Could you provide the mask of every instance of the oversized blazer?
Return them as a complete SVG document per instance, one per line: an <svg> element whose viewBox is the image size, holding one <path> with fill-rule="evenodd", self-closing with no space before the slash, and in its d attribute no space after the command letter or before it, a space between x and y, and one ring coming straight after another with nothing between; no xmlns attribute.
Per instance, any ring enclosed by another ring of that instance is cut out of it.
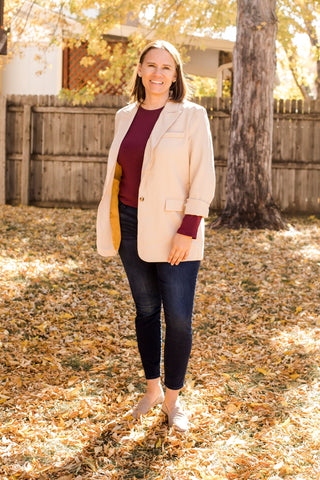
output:
<svg viewBox="0 0 320 480"><path fill-rule="evenodd" d="M172 240L181 224L184 214L190 214L204 217L208 215L210 203L214 195L215 181L212 140L207 113L203 107L188 101L177 103L168 100L153 129L146 145L143 162L139 189L137 214L138 218L138 253L141 259L148 262L167 262ZM117 111L115 123L115 135L109 152L106 178L102 195L97 214L97 250L103 256L111 256L116 254L120 244L120 234L118 214L118 196L121 168L117 161L119 149L139 107L135 102ZM203 258L204 238L204 221L202 217L196 240L192 240L191 250L186 260L199 260Z"/></svg>

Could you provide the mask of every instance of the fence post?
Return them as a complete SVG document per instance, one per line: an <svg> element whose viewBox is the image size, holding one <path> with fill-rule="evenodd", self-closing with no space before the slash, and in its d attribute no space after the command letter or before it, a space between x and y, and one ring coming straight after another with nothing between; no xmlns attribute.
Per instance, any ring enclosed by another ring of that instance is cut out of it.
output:
<svg viewBox="0 0 320 480"><path fill-rule="evenodd" d="M6 201L6 115L7 101L5 96L0 95L0 205L5 205Z"/></svg>
<svg viewBox="0 0 320 480"><path fill-rule="evenodd" d="M29 203L30 164L31 140L31 105L24 105L23 116L23 127L22 150L21 178L21 205L28 205Z"/></svg>

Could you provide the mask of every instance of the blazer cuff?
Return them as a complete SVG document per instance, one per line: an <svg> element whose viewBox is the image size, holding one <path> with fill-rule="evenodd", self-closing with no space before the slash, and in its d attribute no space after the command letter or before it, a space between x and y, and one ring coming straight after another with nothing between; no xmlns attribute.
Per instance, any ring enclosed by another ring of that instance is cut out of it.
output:
<svg viewBox="0 0 320 480"><path fill-rule="evenodd" d="M210 206L207 202L197 199L195 199L189 198L186 203L185 210L184 214L197 215L195 216L207 217L209 212L209 206Z"/></svg>

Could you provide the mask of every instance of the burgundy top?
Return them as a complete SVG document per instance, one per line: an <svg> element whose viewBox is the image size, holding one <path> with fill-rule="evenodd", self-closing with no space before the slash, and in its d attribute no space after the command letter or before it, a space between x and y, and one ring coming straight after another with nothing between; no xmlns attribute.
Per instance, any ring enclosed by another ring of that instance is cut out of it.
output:
<svg viewBox="0 0 320 480"><path fill-rule="evenodd" d="M141 177L142 166L146 144L154 126L163 108L153 110L149 110L139 107L137 112L129 129L120 146L118 157L118 162L122 168L122 175L120 184L119 199L125 204L137 208L138 204L138 194ZM178 233L196 238L199 225L202 217L200 216L186 214L178 231Z"/></svg>

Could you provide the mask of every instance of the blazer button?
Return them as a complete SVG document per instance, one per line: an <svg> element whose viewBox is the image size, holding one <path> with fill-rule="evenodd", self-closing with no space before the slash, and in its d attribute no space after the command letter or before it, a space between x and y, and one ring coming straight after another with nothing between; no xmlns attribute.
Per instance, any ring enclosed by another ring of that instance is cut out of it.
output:
<svg viewBox="0 0 320 480"><path fill-rule="evenodd" d="M143 202L144 201L144 197L142 196L138 199Z"/></svg>

